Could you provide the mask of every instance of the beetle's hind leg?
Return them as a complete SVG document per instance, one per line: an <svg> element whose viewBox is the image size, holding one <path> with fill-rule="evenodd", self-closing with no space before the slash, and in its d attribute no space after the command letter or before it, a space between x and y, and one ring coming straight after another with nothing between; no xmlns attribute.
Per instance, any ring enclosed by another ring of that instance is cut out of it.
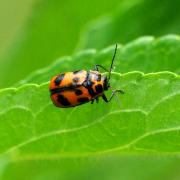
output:
<svg viewBox="0 0 180 180"><path fill-rule="evenodd" d="M99 98L97 98L99 97L95 98L97 104L99 102Z"/></svg>
<svg viewBox="0 0 180 180"><path fill-rule="evenodd" d="M114 96L118 93L124 94L124 91L122 90L114 90L111 95L109 99L108 100L104 93L102 96L103 100L108 103L109 102L111 101Z"/></svg>
<svg viewBox="0 0 180 180"><path fill-rule="evenodd" d="M92 99L91 102L92 105L94 103L94 99Z"/></svg>
<svg viewBox="0 0 180 180"><path fill-rule="evenodd" d="M91 100L91 104L93 104L96 99L96 103L100 102L99 101L99 98L98 97L96 98Z"/></svg>

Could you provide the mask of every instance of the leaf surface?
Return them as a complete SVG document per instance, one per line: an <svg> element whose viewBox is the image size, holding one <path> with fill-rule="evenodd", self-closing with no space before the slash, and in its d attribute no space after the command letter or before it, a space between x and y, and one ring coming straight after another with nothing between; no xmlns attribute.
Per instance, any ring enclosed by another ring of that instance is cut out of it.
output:
<svg viewBox="0 0 180 180"><path fill-rule="evenodd" d="M99 104L94 103L93 106L89 103L73 108L64 109L56 108L51 102L48 88L49 84L49 79L54 75L64 71L82 69L92 69L92 65L96 64L101 64L108 68L114 51L114 45L100 51L94 50L87 50L70 57L64 57L58 60L48 67L32 74L14 87L0 90L0 177L5 180L14 178L21 179L26 176L28 180L35 179L88 179L88 177L105 179L109 180L122 178L123 179L169 179L172 177L180 177L178 165L180 163L178 159L171 155L178 155L180 151L179 140L180 126L180 78L178 74L179 70L179 36L165 36L158 39L150 37L143 37L125 45L119 45L115 63L115 72L112 73L111 83L112 89L121 89L125 91L125 95L119 95L117 100L116 97L108 104L100 100ZM170 155L172 156L167 158L157 157L153 155ZM111 91L107 91L105 95L110 96ZM129 172L129 171L136 172L136 176ZM149 174L149 168L153 171Z"/></svg>
<svg viewBox="0 0 180 180"><path fill-rule="evenodd" d="M159 152L179 152L180 148L178 142L179 135L180 99L180 81L179 76L168 72L143 75L142 73L137 72L133 72L122 75L114 73L112 79L112 87L115 89L123 89L126 93L120 96L121 102L121 106L114 100L107 104L101 101L99 104L92 105L89 103L75 108L61 109L54 107L50 100L47 83L40 85L25 85L17 89L8 89L0 91L0 98L1 132L0 137L1 141L0 148L1 153L18 151L17 156L23 157L56 156L80 156L89 154L121 151L125 152L129 151L134 152L138 151L147 152L155 151ZM107 96L111 95L107 92Z"/></svg>

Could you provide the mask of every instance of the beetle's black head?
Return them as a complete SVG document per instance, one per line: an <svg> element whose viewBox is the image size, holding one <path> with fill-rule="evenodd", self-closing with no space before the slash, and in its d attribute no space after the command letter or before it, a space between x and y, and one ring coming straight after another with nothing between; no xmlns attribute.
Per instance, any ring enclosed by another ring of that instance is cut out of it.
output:
<svg viewBox="0 0 180 180"><path fill-rule="evenodd" d="M110 88L110 84L108 80L107 76L102 76L103 85L103 89L106 90L108 90Z"/></svg>

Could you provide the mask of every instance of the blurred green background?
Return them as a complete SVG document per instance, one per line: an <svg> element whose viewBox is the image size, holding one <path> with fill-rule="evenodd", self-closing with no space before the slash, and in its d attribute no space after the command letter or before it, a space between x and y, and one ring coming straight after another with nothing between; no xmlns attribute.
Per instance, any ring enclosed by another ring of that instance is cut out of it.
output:
<svg viewBox="0 0 180 180"><path fill-rule="evenodd" d="M46 66L57 58L63 55L71 55L81 34L82 27L91 20L97 18L105 13L112 12L119 2L118 0L107 1L107 3L103 1L88 0L86 1L81 0L75 1L69 0L65 1L53 0L54 1L44 0L37 1L29 0L18 0L13 2L9 1L0 1L0 14L1 31L0 50L1 54L0 65L0 87L10 86L17 81L23 78L33 70Z"/></svg>
<svg viewBox="0 0 180 180"><path fill-rule="evenodd" d="M178 34L180 31L180 0L163 0L159 1L153 0L113 0L109 1L97 0L99 1L91 0L79 0L75 1L69 0L63 1L55 0L51 1L45 0L41 0L37 1L33 0L24 0L4 1L0 0L0 5L0 88L12 86L18 81L22 79L33 71L48 65L57 58L64 55L69 55L85 48L96 48L100 49L115 43L126 43L140 36L151 35L159 36L174 33Z"/></svg>
<svg viewBox="0 0 180 180"><path fill-rule="evenodd" d="M60 0L13 0L0 0L0 88L11 87L34 71L49 65L59 57L67 55L72 55L84 49L90 48L101 49L116 43L125 44L138 37L151 35L157 37L169 34L180 34L180 1L178 0L115 0L75 0L77 1L68 0L64 1ZM178 156L172 157L157 157L145 156L141 157L137 156L107 157L109 158L99 157L92 157L87 160L83 158L79 160L75 158L71 159L63 158L59 160L45 160L42 164L41 160L35 162L30 160L23 162L13 163L5 165L3 159L1 158L0 166L6 167L6 172L0 168L0 175L5 179L13 179L16 173L16 179L22 179L30 170L32 175L27 178L32 179L98 179L105 179L109 180L120 179L130 180L159 179L176 180L180 179L180 161Z"/></svg>

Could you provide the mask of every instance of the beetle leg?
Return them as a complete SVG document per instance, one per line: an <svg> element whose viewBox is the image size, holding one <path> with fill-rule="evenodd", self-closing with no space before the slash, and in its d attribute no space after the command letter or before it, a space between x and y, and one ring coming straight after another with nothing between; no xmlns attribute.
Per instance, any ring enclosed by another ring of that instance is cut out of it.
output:
<svg viewBox="0 0 180 180"><path fill-rule="evenodd" d="M99 98L97 96L96 101L97 104L99 102Z"/></svg>
<svg viewBox="0 0 180 180"><path fill-rule="evenodd" d="M109 99L108 100L104 93L102 96L103 100L108 103L109 102L110 102L116 93L119 93L124 94L124 91L122 90L114 90L111 95Z"/></svg>
<svg viewBox="0 0 180 180"><path fill-rule="evenodd" d="M108 103L107 96L106 98L105 94L103 94L102 97L104 101Z"/></svg>
<svg viewBox="0 0 180 180"><path fill-rule="evenodd" d="M92 105L94 103L94 99L92 99L91 102Z"/></svg>

